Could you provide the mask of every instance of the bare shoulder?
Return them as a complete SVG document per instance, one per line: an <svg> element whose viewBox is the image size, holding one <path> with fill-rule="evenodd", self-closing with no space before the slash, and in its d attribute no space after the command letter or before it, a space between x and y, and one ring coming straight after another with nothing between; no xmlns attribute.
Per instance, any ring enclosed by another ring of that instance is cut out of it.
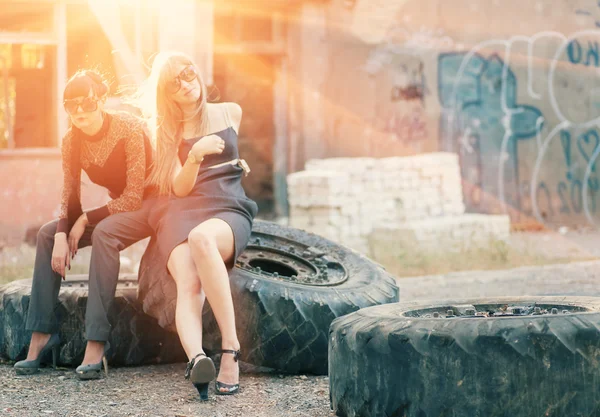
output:
<svg viewBox="0 0 600 417"><path fill-rule="evenodd" d="M242 109L240 105L236 103L232 102L227 102L222 104L225 106L225 111L227 111L232 124L234 129L238 132L241 123L242 115Z"/></svg>
<svg viewBox="0 0 600 417"><path fill-rule="evenodd" d="M217 131L225 129L231 125L237 133L238 132L242 116L242 109L237 103L227 102L222 102L218 103L207 103L207 107L209 118L209 124L213 127L212 131ZM222 125L222 129L218 127Z"/></svg>
<svg viewBox="0 0 600 417"><path fill-rule="evenodd" d="M241 106L237 103L233 102L225 102L227 103L222 103L226 106L229 113L232 118L236 117L237 118L241 119L242 114L242 110Z"/></svg>

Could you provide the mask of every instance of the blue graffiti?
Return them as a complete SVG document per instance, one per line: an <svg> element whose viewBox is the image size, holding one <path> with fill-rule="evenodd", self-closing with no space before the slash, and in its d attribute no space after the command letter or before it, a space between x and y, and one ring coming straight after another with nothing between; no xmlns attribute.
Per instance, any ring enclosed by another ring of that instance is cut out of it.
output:
<svg viewBox="0 0 600 417"><path fill-rule="evenodd" d="M578 135L574 142L572 132L565 130L560 130L560 143L564 158L566 171L565 180L557 182L555 191L557 199L559 213L566 214L580 214L583 210L584 205L583 192L583 180L587 167L591 164L590 169L591 173L587 183L587 204L591 213L596 213L596 198L600 189L600 183L596 175L596 161L591 161L591 157L600 145L600 136L594 127ZM550 187L543 181L538 185L537 192L542 191L550 200ZM553 214L552 206L549 206L548 213Z"/></svg>
<svg viewBox="0 0 600 417"><path fill-rule="evenodd" d="M584 47L578 39L572 39L567 46L567 55L570 62L574 64L579 64L583 63L586 66L600 67L600 44L596 41L587 41L587 48ZM583 61L585 56L585 63Z"/></svg>
<svg viewBox="0 0 600 417"><path fill-rule="evenodd" d="M578 137L577 146L584 160L585 160L586 166L590 164L591 155L594 153L600 144L600 137L595 129L591 129ZM598 178L590 178L590 182L589 187L593 189L598 189ZM593 144L591 152L587 151L585 148L584 142L589 145L592 141L590 138L594 138L593 139ZM591 166L591 172L592 174L596 172L596 165L594 160Z"/></svg>
<svg viewBox="0 0 600 417"><path fill-rule="evenodd" d="M572 134L566 130L560 130L560 140L565 160L566 173L565 175L566 181L560 181L557 185L556 191L560 202L559 212L567 214L573 212L578 214L582 212L583 206L583 191L582 180L578 179L585 177L585 170L591 161L591 156L600 145L600 134L593 128L577 136L576 145L576 151L573 147ZM597 193L600 189L600 183L597 177L591 175L596 174L596 164L594 160L590 168L591 174L588 180L588 200L590 203L589 209L594 214L596 210L596 203L595 198ZM578 152L577 159L583 160L583 164L574 163L573 151Z"/></svg>
<svg viewBox="0 0 600 417"><path fill-rule="evenodd" d="M577 137L576 146L579 153L579 157L584 160L584 164L574 164L573 161L571 133L566 130L560 130L560 139L565 160L566 170L566 179L571 182L575 175L583 178L585 169L591 163L591 156L600 145L600 136L595 129L590 129ZM589 176L588 187L593 190L598 190L600 186L598 178ZM591 165L590 170L592 175L596 173L596 160ZM592 145L590 150L590 143Z"/></svg>
<svg viewBox="0 0 600 417"><path fill-rule="evenodd" d="M440 120L440 131L441 149L458 153L461 160L461 170L464 176L476 169L482 170L477 174L484 195L493 197L488 204L495 205L498 198L504 198L506 203L518 209L521 207L520 199L517 150L517 142L535 137L543 125L539 121L544 119L541 112L537 107L516 104L517 80L512 70L508 68L500 57L494 54L487 58L475 53L464 65L462 74L458 74L465 59L467 53L446 53L440 55L438 61L438 93L442 108L442 116ZM475 136L483 139L478 144L478 158L472 158L461 144L465 136ZM486 212L492 207L481 201L474 205L465 194L466 205L470 210ZM502 197L498 186L498 174L501 165L503 167L504 187ZM502 155L502 143L506 139L505 155ZM481 159L478 164L474 163L476 159Z"/></svg>
<svg viewBox="0 0 600 417"><path fill-rule="evenodd" d="M568 215L572 213L579 214L583 212L583 186L582 181L578 179L574 179L566 182L561 180L556 186L556 194L558 201L558 210L560 214ZM555 214L553 206L552 194L549 186L543 181L538 184L536 192L536 197L538 201L538 205L543 218L551 217ZM588 207L591 213L596 213L596 198L598 189L588 188ZM544 199L542 199L540 193L543 195Z"/></svg>

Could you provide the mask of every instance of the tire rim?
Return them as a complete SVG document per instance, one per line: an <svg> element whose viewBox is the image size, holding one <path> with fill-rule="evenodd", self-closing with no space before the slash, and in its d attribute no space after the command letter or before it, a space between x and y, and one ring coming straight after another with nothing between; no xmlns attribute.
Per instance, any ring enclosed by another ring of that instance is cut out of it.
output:
<svg viewBox="0 0 600 417"><path fill-rule="evenodd" d="M406 311L400 314L405 317L416 318L438 318L442 319L471 318L484 318L523 317L533 316L556 315L563 315L573 313L589 312L590 310L584 307L580 306L540 303L534 303L525 305L521 304L517 304L513 305L504 303L496 304L475 304L439 306L435 307L416 310Z"/></svg>
<svg viewBox="0 0 600 417"><path fill-rule="evenodd" d="M315 247L311 247L292 240L277 236L253 232L251 241L235 263L237 267L260 277L278 281L286 281L301 285L320 286L333 286L341 284L349 278L345 267L330 255Z"/></svg>

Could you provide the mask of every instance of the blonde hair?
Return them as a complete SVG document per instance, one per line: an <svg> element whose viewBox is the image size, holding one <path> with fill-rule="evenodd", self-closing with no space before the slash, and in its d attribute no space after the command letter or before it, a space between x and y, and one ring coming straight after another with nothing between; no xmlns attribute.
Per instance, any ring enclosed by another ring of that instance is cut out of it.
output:
<svg viewBox="0 0 600 417"><path fill-rule="evenodd" d="M149 77L145 80L129 102L139 108L147 121L156 153L156 157L152 167L151 172L146 181L148 185L155 186L161 195L170 195L172 191L172 176L175 169L179 146L182 140L182 127L184 120L182 111L166 88L166 84L177 76L174 69L179 65L191 65L195 67L201 90L201 95L197 103L197 108L191 119L198 119L200 135L206 134L208 128L207 105L207 90L195 64L188 55L178 52L160 52L154 59Z"/></svg>

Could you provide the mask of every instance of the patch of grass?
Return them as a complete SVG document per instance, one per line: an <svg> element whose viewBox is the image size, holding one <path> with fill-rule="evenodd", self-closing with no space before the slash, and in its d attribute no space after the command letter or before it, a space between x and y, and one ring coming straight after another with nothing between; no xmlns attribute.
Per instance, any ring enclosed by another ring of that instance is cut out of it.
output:
<svg viewBox="0 0 600 417"><path fill-rule="evenodd" d="M35 248L24 244L17 247L7 247L0 250L0 285L21 279L33 278L33 266L35 263ZM71 268L67 273L68 275L83 274L87 274L89 271L91 248L85 248L80 250L71 262ZM121 268L125 272L130 272L125 268Z"/></svg>
<svg viewBox="0 0 600 417"><path fill-rule="evenodd" d="M23 279L32 278L35 259L35 248L24 244L17 247L9 247L3 248L0 252L0 285L16 280ZM71 264L71 269L68 274L86 273L89 269L89 251L84 250L80 251Z"/></svg>
<svg viewBox="0 0 600 417"><path fill-rule="evenodd" d="M6 247L0 250L0 285L6 284L15 280L32 278L35 259L35 248L24 244L18 247ZM141 242L129 248L122 252L121 273L127 273L135 272L134 268L145 248ZM91 248L87 247L79 250L77 254L71 263L71 268L67 273L68 275L85 274L89 273L89 267L91 252Z"/></svg>
<svg viewBox="0 0 600 417"><path fill-rule="evenodd" d="M0 265L0 285L1 285L17 280L22 279L33 278L33 264L30 265ZM82 266L76 265L69 270L69 274L80 274L87 273L90 268Z"/></svg>
<svg viewBox="0 0 600 417"><path fill-rule="evenodd" d="M0 265L0 285L2 285L18 279L23 279L28 277L32 277L33 269L32 265L23 266L19 265Z"/></svg>
<svg viewBox="0 0 600 417"><path fill-rule="evenodd" d="M460 271L506 269L524 266L530 266L571 262L575 260L580 261L596 259L592 257L586 259L579 257L575 259L567 257L547 257L533 250L523 250L523 248L514 248L504 241L496 240L482 247L450 251L420 249L413 245L388 245L371 242L371 247L376 248L370 256L377 262L381 264L392 274L398 277L406 277L443 274Z"/></svg>

